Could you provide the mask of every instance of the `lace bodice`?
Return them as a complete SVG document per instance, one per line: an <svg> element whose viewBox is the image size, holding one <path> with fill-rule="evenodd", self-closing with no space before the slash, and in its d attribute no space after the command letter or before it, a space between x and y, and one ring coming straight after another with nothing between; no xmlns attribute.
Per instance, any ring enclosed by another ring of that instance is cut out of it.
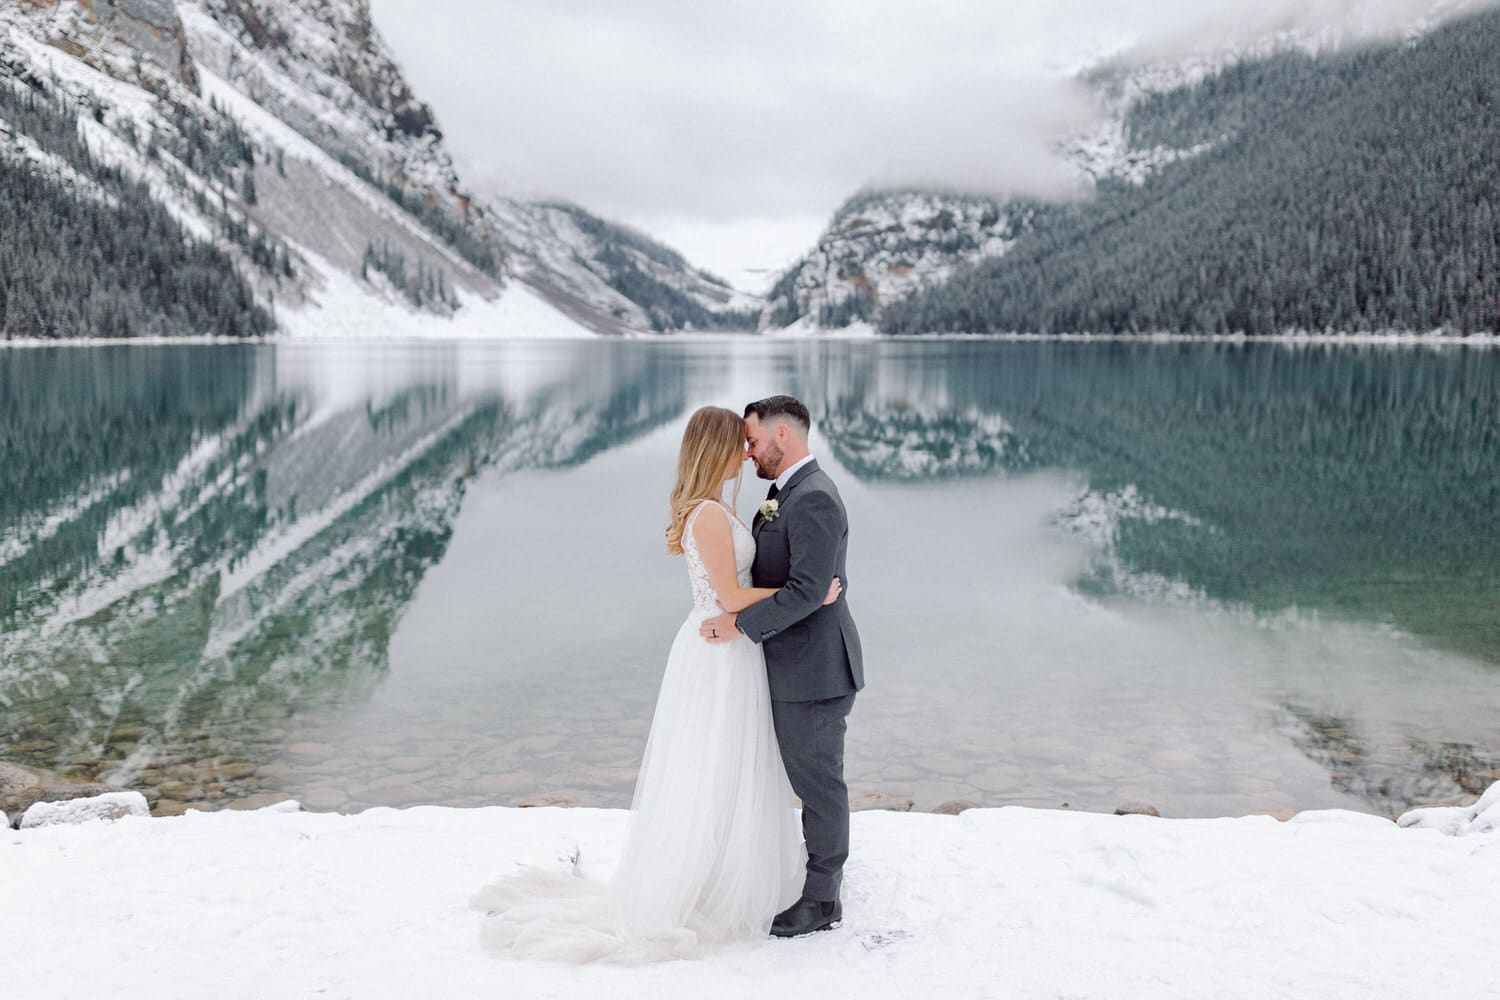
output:
<svg viewBox="0 0 1500 1000"><path fill-rule="evenodd" d="M707 516L722 516L728 519L731 527L738 580L740 587L749 587L751 583L750 572L755 553L755 543L751 530L723 504L708 500L699 504L689 516L684 527L682 543L692 588L694 613L717 616L722 610L716 603L717 596L711 584L693 536L693 528L697 519L708 508L717 508L717 513L709 512Z"/></svg>

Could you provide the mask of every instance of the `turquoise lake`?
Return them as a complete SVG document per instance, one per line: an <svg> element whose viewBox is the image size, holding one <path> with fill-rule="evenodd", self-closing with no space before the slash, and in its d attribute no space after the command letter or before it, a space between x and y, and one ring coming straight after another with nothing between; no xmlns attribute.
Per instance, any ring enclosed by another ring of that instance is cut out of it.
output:
<svg viewBox="0 0 1500 1000"><path fill-rule="evenodd" d="M627 806L668 646L691 601L685 569L661 544L677 444L690 411L790 391L814 414L813 452L842 489L852 523L847 596L865 639L867 683L849 723L850 792L910 797L921 810L949 801L1105 810L1136 799L1178 816L1236 815L1262 809L1347 807L1383 814L1480 790L1500 778L1500 352L1469 347L950 340L699 340L118 346L0 349L0 758L145 791L160 813L298 798L312 809L559 802ZM747 474L737 502L748 519L766 486Z"/></svg>

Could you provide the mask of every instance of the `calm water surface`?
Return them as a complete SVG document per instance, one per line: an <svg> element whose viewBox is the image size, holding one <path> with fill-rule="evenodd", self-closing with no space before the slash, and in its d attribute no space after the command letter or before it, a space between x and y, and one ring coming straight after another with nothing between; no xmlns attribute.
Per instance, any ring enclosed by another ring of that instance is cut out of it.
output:
<svg viewBox="0 0 1500 1000"><path fill-rule="evenodd" d="M982 342L700 342L184 346L0 350L0 757L146 791L159 812L296 798L315 808L518 802L537 796L612 807L628 804L666 650L691 601L682 561L662 555L665 499L682 425L691 409L791 391L811 406L814 453L840 484L852 519L848 596L866 641L868 686L852 716L847 763L852 790L911 797L924 809L950 799L1101 810L1138 798L1174 815L1237 814L1264 808L1343 806L1383 813L1480 789L1500 775L1500 353L1472 349ZM749 478L738 501L748 518L765 487Z"/></svg>

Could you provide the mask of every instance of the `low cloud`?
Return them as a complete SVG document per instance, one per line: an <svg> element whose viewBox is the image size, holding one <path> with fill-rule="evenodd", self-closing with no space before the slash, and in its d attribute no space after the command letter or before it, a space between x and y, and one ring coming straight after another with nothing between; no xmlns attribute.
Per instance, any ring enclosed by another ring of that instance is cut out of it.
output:
<svg viewBox="0 0 1500 1000"><path fill-rule="evenodd" d="M1050 150L1055 140L1088 122L1089 105L1068 77L1100 57L1171 52L1242 43L1279 29L1311 29L1354 41L1386 37L1421 18L1490 4L1461 0L1056 0L1027 4L945 0L915 5L887 0L764 0L752 6L663 0L625 4L595 0L514 0L500 6L480 0L373 0L374 17L420 95L432 104L469 182L519 195L569 198L605 215L637 220L698 218L706 225L827 214L863 185L919 184L974 191L1060 196L1070 186Z"/></svg>

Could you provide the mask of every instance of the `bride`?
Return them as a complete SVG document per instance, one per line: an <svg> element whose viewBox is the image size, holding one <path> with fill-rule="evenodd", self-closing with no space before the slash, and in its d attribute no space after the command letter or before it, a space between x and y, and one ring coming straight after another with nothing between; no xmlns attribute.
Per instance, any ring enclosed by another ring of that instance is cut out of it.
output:
<svg viewBox="0 0 1500 1000"><path fill-rule="evenodd" d="M807 863L793 796L775 736L762 647L743 637L712 645L699 636L699 623L724 611L738 611L777 592L748 586L755 549L752 532L721 499L726 480L737 480L745 456L743 419L732 410L703 406L692 415L683 435L666 536L667 553L685 556L694 604L671 646L636 786L627 835L615 877L608 887L533 870L495 882L474 899L475 906L490 912L484 936L490 947L512 954L577 961L604 959L635 961L696 955L699 944L767 936L774 915L799 898ZM838 599L842 585L834 578L824 604Z"/></svg>

